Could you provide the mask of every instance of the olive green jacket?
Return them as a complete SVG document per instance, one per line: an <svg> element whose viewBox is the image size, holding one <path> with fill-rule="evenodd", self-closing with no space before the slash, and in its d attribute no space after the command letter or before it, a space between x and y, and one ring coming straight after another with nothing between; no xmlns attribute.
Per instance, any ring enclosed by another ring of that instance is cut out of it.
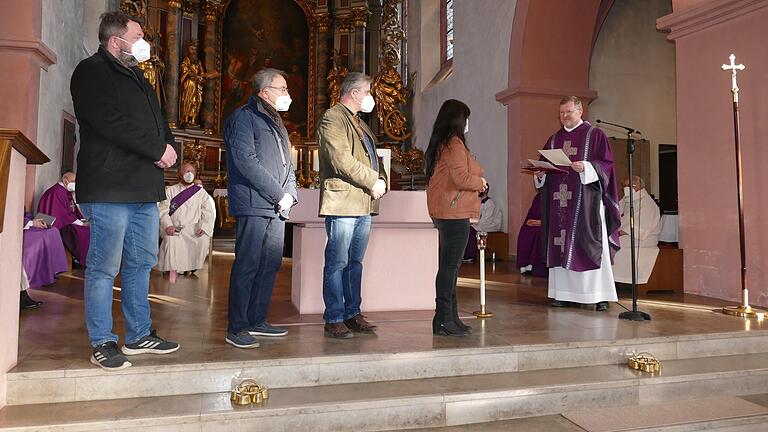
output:
<svg viewBox="0 0 768 432"><path fill-rule="evenodd" d="M374 171L362 137L353 123L353 114L341 103L337 103L322 115L316 131L319 150L319 165L320 191L319 216L363 216L378 213L379 202L371 197L371 190L378 179L387 179L383 164L379 163L379 172ZM361 121L360 126L371 138L375 147L375 137L367 125Z"/></svg>

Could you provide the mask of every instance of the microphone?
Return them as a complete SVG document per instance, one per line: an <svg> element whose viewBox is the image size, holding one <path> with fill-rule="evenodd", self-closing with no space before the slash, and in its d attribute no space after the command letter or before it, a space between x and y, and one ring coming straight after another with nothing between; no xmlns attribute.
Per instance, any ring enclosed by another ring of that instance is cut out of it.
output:
<svg viewBox="0 0 768 432"><path fill-rule="evenodd" d="M604 121L597 119L595 122L599 124L602 123L613 126L621 128L626 130L630 133L633 133L641 135L643 134L638 130L621 125Z"/></svg>

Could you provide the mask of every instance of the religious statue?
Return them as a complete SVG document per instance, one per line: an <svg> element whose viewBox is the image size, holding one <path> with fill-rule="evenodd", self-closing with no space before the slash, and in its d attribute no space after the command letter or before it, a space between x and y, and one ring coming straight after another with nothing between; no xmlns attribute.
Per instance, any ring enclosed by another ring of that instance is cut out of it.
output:
<svg viewBox="0 0 768 432"><path fill-rule="evenodd" d="M202 103L203 97L203 88L206 80L216 78L221 75L217 72L206 73L202 63L197 56L198 50L196 40L191 40L187 47L187 54L183 60L181 66L181 78L180 115L181 123L187 126L198 126L198 117Z"/></svg>
<svg viewBox="0 0 768 432"><path fill-rule="evenodd" d="M328 85L328 95L331 107L340 101L340 97L341 85L348 72L348 69L342 65L342 56L340 51L333 49L333 67L329 72L327 77Z"/></svg>
<svg viewBox="0 0 768 432"><path fill-rule="evenodd" d="M162 90L163 76L165 65L160 59L158 54L160 42L160 34L155 31L149 25L145 31L146 39L151 48L151 56L149 60L138 64L138 66L143 72L146 79L155 92L157 97L158 103L163 104Z"/></svg>

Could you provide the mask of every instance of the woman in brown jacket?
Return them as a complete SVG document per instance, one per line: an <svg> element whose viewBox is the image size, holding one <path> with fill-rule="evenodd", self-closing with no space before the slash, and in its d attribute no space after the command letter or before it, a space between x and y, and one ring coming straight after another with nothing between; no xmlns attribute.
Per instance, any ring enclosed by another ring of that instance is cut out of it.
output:
<svg viewBox="0 0 768 432"><path fill-rule="evenodd" d="M478 194L487 188L487 183L483 176L483 169L466 146L465 135L468 131L470 110L465 103L452 99L444 102L436 118L425 157L426 165L428 210L439 233L439 266L436 278L436 309L433 321L433 333L438 335L465 336L471 331L471 327L465 324L459 319L456 292L456 284L459 270L469 234L470 220L480 218L480 202Z"/></svg>

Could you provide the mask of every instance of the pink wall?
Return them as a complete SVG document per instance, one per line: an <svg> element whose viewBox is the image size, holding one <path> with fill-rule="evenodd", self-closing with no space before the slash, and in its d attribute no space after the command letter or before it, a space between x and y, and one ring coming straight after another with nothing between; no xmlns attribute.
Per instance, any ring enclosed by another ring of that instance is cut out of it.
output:
<svg viewBox="0 0 768 432"><path fill-rule="evenodd" d="M4 229L0 236L0 274L2 278L0 285L0 342L0 398L0 408L5 405L6 397L6 372L15 366L17 360L19 321L19 295L21 272L21 259L24 191L25 187L25 158L13 149L11 163L11 170L9 178L9 187L4 217Z"/></svg>
<svg viewBox="0 0 768 432"><path fill-rule="evenodd" d="M576 2L566 2L554 0L517 0L509 54L509 71L508 88L496 95L497 100L508 106L508 220L510 253L515 254L518 230L527 212L535 192L530 174L520 173L521 161L535 157L536 151L543 147L547 138L560 127L557 116L559 101L564 95L577 95L588 104L598 96L589 87L589 72L591 53L596 34L612 1L602 0L580 0Z"/></svg>
<svg viewBox="0 0 768 432"><path fill-rule="evenodd" d="M768 134L768 61L766 50L768 39L764 26L768 19L768 1L740 0L708 0L661 18L657 23L660 29L671 30L669 39L675 41L677 54L677 111L680 244L684 251L684 275L686 292L736 301L740 299L740 271L738 225L730 75L719 67L728 61L729 53L736 53L737 63L744 63L748 68L739 74L742 149L747 266L751 304L768 305L768 229L764 223L768 218L768 190L765 186L764 171L768 158L765 138Z"/></svg>
<svg viewBox="0 0 768 432"><path fill-rule="evenodd" d="M56 62L56 55L41 42L42 0L5 1L0 16L0 102L0 127L19 130L34 143L37 138L40 70ZM14 150L11 174L9 181L9 194L5 210L5 230L0 236L0 313L0 395L0 407L5 405L5 390L6 372L16 363L18 338L19 290L20 285L23 211L25 207L29 208L34 190L34 167L26 167L24 158Z"/></svg>

